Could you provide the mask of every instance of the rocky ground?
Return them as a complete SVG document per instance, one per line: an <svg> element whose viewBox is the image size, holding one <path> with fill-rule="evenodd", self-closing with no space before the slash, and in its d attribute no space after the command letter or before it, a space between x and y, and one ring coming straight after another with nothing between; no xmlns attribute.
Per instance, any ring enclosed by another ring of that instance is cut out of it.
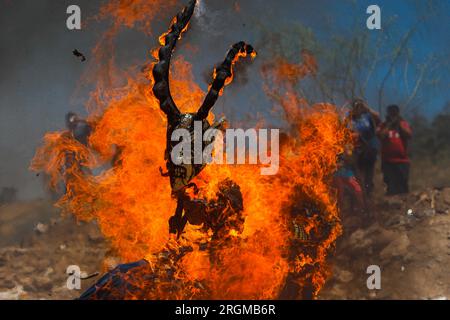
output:
<svg viewBox="0 0 450 320"><path fill-rule="evenodd" d="M96 225L92 223L78 223L71 217L60 217L57 209L48 201L35 201L26 203L17 203L0 207L0 299L72 299L78 297L82 290L68 290L66 285L67 277L66 270L69 265L78 265L85 276L102 270L104 257L107 251L107 247ZM82 289L86 288L94 282L95 278L82 281Z"/></svg>
<svg viewBox="0 0 450 320"><path fill-rule="evenodd" d="M444 188L411 193L410 195L387 199L383 197L376 200L370 216L360 216L353 214L345 214L343 218L344 234L338 241L336 254L332 261L334 266L333 275L321 292L319 299L445 299L450 296L450 276L448 269L450 262L450 188ZM42 200L0 206L0 299L72 299L78 297L82 291L98 279L99 275L82 281L82 290L68 290L66 284L67 276L66 272L68 265L79 265L83 277L102 272L116 263L109 258L108 247L94 223L78 223L70 217L62 218L49 201ZM369 276L366 271L369 265L378 265L381 270L381 290L368 290L366 283Z"/></svg>
<svg viewBox="0 0 450 320"><path fill-rule="evenodd" d="M430 189L423 192L414 192L409 195L380 199L375 203L371 217L359 217L352 215L344 215L344 235L339 239L336 254L333 260L334 268L333 276L327 283L320 295L321 299L446 299L450 296L450 188L439 189ZM367 285L368 276L367 267L371 265L376 265L380 267L381 273L381 290L368 290Z"/></svg>

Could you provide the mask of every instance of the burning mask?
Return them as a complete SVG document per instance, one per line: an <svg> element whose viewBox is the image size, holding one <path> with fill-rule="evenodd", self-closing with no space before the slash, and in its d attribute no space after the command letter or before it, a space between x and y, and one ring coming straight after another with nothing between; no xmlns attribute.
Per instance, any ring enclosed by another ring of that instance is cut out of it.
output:
<svg viewBox="0 0 450 320"><path fill-rule="evenodd" d="M205 164L175 164L170 157L175 144L170 140L174 129L187 129L191 134L191 142L194 143L193 131L195 121L202 121L202 134L211 126L207 119L210 111L226 85L230 83L233 77L233 64L241 57L257 55L253 47L241 41L233 45L227 54L225 60L215 68L213 79L206 97L196 113L182 114L176 105L170 92L169 77L170 61L177 42L181 35L186 29L194 11L196 0L191 0L185 8L174 19L167 33L160 37L161 47L158 52L158 61L153 68L153 76L154 80L153 93L159 102L160 108L165 114L168 120L166 151L165 156L167 172L162 174L169 177L173 195L177 197L178 203L175 215L169 221L169 231L180 235L187 220L183 218L183 193L186 188L192 186L197 187L190 182L204 168ZM215 124L218 128L221 124Z"/></svg>
<svg viewBox="0 0 450 320"><path fill-rule="evenodd" d="M243 42L239 42L232 46L223 62L215 69L213 81L203 103L196 113L192 113L182 114L174 102L170 93L169 78L170 60L176 44L182 33L186 28L195 8L195 1L190 1L187 7L180 13L176 17L169 30L160 40L163 45L158 51L159 62L154 65L153 70L154 83L153 90L155 97L159 100L160 108L166 115L168 119L167 146L165 155L167 171L164 175L169 176L171 181L172 192L176 193L189 185L191 180L201 171L205 164L185 164L179 165L172 162L170 154L175 144L171 141L172 132L177 129L186 129L191 132L192 142L195 143L194 130L194 121L201 121L203 134L211 126L210 123L206 120L211 109L217 100L225 85L231 82L233 73L232 70L233 65L240 57L244 57L248 55L255 56L255 52L253 47ZM222 122L213 125L216 128L221 128Z"/></svg>
<svg viewBox="0 0 450 320"><path fill-rule="evenodd" d="M168 171L167 174L170 178L171 187L174 194L175 193L190 185L191 180L200 173L200 171L204 168L206 164L205 162L199 163L193 163L193 161L187 163L175 164L172 160L172 152L175 146L179 142L176 142L169 140L167 146L165 158ZM189 131L190 135L191 153L189 158L194 160L195 144L202 144L202 148L201 151L203 156L204 149L209 145L214 142L213 138L203 140L208 129L222 129L225 121L224 119L211 125L207 120L201 120L202 128L202 136L198 138L194 132L195 129L194 124L194 118L195 114L189 114L181 114L177 125L169 128L168 133L169 138L175 130L182 129ZM180 153L179 158L180 162L183 155Z"/></svg>

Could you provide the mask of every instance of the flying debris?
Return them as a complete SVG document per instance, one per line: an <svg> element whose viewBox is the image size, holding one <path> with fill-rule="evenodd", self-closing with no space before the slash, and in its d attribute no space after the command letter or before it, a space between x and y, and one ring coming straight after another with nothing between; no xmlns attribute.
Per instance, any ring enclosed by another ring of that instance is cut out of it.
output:
<svg viewBox="0 0 450 320"><path fill-rule="evenodd" d="M82 62L86 61L86 58L84 54L80 52L76 49L74 49L72 53L73 53L74 56L79 57Z"/></svg>

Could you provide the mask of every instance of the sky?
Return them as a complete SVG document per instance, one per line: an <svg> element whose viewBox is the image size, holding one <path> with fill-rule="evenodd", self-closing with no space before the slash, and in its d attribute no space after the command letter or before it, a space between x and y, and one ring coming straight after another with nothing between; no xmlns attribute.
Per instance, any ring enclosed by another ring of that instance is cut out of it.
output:
<svg viewBox="0 0 450 320"><path fill-rule="evenodd" d="M20 199L32 199L46 196L41 179L27 169L31 159L45 132L59 130L64 127L64 116L69 110L85 114L83 105L88 99L89 90L78 90L80 78L88 69L89 64L81 62L72 55L72 50L76 48L88 56L107 25L108 21L84 23L81 31L69 31L66 27L66 7L75 3L81 7L83 21L96 14L103 1L89 0L0 0L0 187L14 187L18 189ZM236 13L234 0L204 0L203 4L205 9L201 16L193 19L190 29L177 49L177 54L182 54L193 64L195 79L205 91L209 80L204 74L209 74L213 66L222 59L230 45L240 40L244 40L254 45L259 54L257 61L246 69L238 84L230 87L214 108L218 112L226 115L231 122L251 125L247 113L268 116L271 103L265 100L261 89L259 66L270 58L265 41L267 34L283 32L295 24L307 27L321 42L331 38L329 21L332 21L332 31L344 35L359 27L374 36L376 31L365 30L366 9L369 4L378 4L382 11L382 22L393 17L392 38L381 45L381 51L390 52L392 46L415 22L424 11L425 1L418 1L423 10L416 9L414 0L384 0L362 1L341 0L290 1L244 0L239 1L240 12ZM440 10L425 23L421 24L411 39L410 46L413 61L419 63L431 54L443 57L450 57L450 0L437 1ZM125 67L146 62L149 50L155 46L157 36L168 28L168 23L178 8L173 12L163 12L152 23L152 31L146 35L138 31L123 29L116 44L118 65ZM418 95L418 104L423 104L421 112L430 117L438 113L450 99L448 64L435 70L433 76L439 79L439 83L426 85ZM388 102L395 102L395 93L402 94L403 86L397 86L399 75L390 81L387 89L393 98ZM367 100L371 103L376 103L376 80L368 90ZM381 65L374 75L375 79L383 76L387 66ZM183 42L200 49L194 53Z"/></svg>

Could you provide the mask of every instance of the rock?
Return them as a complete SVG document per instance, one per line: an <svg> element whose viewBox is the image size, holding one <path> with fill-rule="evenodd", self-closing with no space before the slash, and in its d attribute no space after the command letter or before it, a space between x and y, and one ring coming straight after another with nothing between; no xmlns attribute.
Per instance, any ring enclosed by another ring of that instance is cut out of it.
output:
<svg viewBox="0 0 450 320"><path fill-rule="evenodd" d="M352 273L350 271L337 269L336 271L335 269L335 275L334 275L337 280L341 282L346 283L350 282L354 277Z"/></svg>
<svg viewBox="0 0 450 320"><path fill-rule="evenodd" d="M408 250L407 250L410 244L410 241L406 233L403 233L393 241L386 246L380 253L380 256L383 260L398 256L402 256L406 254Z"/></svg>
<svg viewBox="0 0 450 320"><path fill-rule="evenodd" d="M38 222L35 227L34 230L39 233L42 234L47 232L49 228L48 225L44 224L40 222Z"/></svg>
<svg viewBox="0 0 450 320"><path fill-rule="evenodd" d="M445 296L436 296L438 297L434 297L427 299L430 300L447 300L449 299Z"/></svg>
<svg viewBox="0 0 450 320"><path fill-rule="evenodd" d="M373 241L370 237L368 237L367 231L362 229L359 229L354 232L351 235L348 242L349 246L353 248L354 249L358 249L366 248L371 245Z"/></svg>
<svg viewBox="0 0 450 320"><path fill-rule="evenodd" d="M0 292L0 300L19 300L25 293L22 286L17 286L9 290Z"/></svg>
<svg viewBox="0 0 450 320"><path fill-rule="evenodd" d="M423 211L423 215L427 217L430 217L435 215L436 213L435 209L430 209L432 208L428 209L427 209Z"/></svg>

